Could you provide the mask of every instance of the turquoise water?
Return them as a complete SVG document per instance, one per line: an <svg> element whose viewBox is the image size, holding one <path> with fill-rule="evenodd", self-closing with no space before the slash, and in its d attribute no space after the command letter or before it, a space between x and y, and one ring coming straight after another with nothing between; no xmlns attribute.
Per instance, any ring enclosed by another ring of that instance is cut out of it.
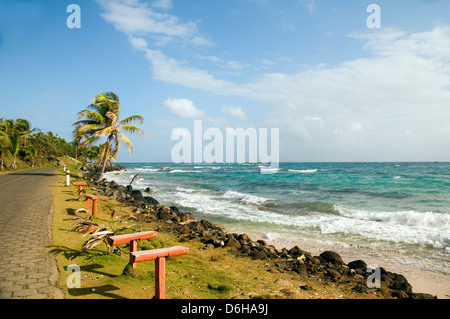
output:
<svg viewBox="0 0 450 319"><path fill-rule="evenodd" d="M120 163L128 169L120 173L108 173L106 177L127 185L134 174L141 173L132 186L143 190L149 186L157 192L152 196L164 204L177 206L186 212L191 212L199 219L206 219L224 224L228 229L246 229L267 235L269 239L290 238L304 238L351 244L367 244L402 248L426 248L446 254L450 251L450 163L281 163L278 172L274 174L261 174L261 167L257 164L184 164L162 163ZM161 167L171 167L165 171Z"/></svg>

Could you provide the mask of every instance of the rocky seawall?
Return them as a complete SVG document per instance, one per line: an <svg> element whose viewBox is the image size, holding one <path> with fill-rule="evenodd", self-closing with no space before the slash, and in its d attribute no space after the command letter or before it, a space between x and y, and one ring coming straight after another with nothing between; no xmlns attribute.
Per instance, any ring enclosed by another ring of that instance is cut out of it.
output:
<svg viewBox="0 0 450 319"><path fill-rule="evenodd" d="M366 262L359 259L346 264L338 253L331 251L325 251L318 256L314 256L298 247L278 249L262 240L251 240L247 234L230 233L221 225L204 220L198 220L191 214L185 213L175 206L168 207L160 204L157 200L150 196L151 192L150 187L144 192L133 189L132 185L125 186L105 179L97 181L100 172L98 168L88 167L82 167L80 177L90 181L88 185L102 195L116 200L134 208L136 218L142 222L161 222L158 231L167 231L177 234L180 241L198 240L205 244L204 249L220 249L227 248L228 252L234 254L238 257L249 257L256 260L266 260L273 265L273 271L293 271L302 276L316 277L339 285L351 286L352 291L359 294L368 294L374 291L388 297L402 299L437 299L437 297L429 294L413 292L412 286L402 274L390 272L381 267L376 270L368 269ZM107 171L115 171L125 169L119 166L115 165L107 168ZM369 288L369 283L378 284L377 288ZM301 288L306 290L311 287L306 286Z"/></svg>

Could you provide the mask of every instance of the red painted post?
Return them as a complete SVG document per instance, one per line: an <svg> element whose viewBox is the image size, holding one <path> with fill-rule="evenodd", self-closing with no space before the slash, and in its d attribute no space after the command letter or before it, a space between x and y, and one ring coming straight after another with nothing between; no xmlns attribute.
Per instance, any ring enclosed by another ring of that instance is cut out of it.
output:
<svg viewBox="0 0 450 319"><path fill-rule="evenodd" d="M133 252L137 251L137 240L132 240L130 243L130 255ZM132 267L132 269L135 269L137 265L137 263L135 262L131 262L131 257L130 259L130 263Z"/></svg>
<svg viewBox="0 0 450 319"><path fill-rule="evenodd" d="M130 262L133 263L155 260L155 299L165 299L165 258L173 257L188 254L189 248L181 246L174 246L174 247L141 251L137 251L130 253Z"/></svg>
<svg viewBox="0 0 450 319"><path fill-rule="evenodd" d="M165 299L165 258L163 257L157 257L155 261L155 295L156 299Z"/></svg>
<svg viewBox="0 0 450 319"><path fill-rule="evenodd" d="M82 191L82 187L84 186L88 186L86 182L76 182L72 183L73 186L77 186L78 188L79 195L81 195Z"/></svg>
<svg viewBox="0 0 450 319"><path fill-rule="evenodd" d="M96 216L97 214L97 203L98 197L93 195L85 195L86 201L86 210L89 211L90 211L90 199L94 200L93 201L93 208L92 212L93 216Z"/></svg>
<svg viewBox="0 0 450 319"><path fill-rule="evenodd" d="M95 196L93 199L93 216L97 216L97 199Z"/></svg>

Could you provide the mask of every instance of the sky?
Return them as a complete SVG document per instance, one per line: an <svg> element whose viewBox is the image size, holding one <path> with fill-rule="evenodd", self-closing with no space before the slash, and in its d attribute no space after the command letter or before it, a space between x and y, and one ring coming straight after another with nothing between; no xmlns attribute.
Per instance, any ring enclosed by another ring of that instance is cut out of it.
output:
<svg viewBox="0 0 450 319"><path fill-rule="evenodd" d="M226 128L279 128L279 161L297 162L374 161L450 161L450 0L348 0L344 1L310 0L40 0L1 0L0 5L0 118L28 118L34 127L46 133L50 131L70 141L78 112L86 108L97 94L113 90L120 98L121 118L136 114L143 115L145 136L127 135L134 145L132 156L122 145L117 162L171 162L171 150L178 141L170 139L175 128L184 128L193 132L194 120L202 120L203 128L217 128L225 135ZM80 8L79 20L74 19L74 11L67 8L74 3ZM381 11L370 11L366 9L375 3ZM80 27L68 27L76 20ZM380 22L375 28L369 22Z"/></svg>

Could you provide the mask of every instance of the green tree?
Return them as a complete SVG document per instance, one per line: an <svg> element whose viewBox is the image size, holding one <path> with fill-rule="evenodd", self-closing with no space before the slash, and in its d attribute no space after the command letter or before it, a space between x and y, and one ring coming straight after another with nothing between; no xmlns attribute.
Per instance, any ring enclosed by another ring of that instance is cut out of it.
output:
<svg viewBox="0 0 450 319"><path fill-rule="evenodd" d="M27 120L19 118L15 120L7 119L9 120L1 120L0 127L0 132L1 163L0 168L3 168L3 164L4 156L5 154L11 161L11 168L15 170L17 167L17 162L20 156L21 151L22 151L26 144L28 136L34 131L31 128L31 123Z"/></svg>
<svg viewBox="0 0 450 319"><path fill-rule="evenodd" d="M99 146L94 145L89 148L86 154L90 161L93 162L98 162L99 154L100 154L100 150Z"/></svg>
<svg viewBox="0 0 450 319"><path fill-rule="evenodd" d="M72 133L72 137L73 139L72 144L75 148L75 157L78 161L79 157L85 162L87 161L88 153L87 155L89 145L84 144L83 141L87 139L87 136L77 130L82 126L78 124Z"/></svg>
<svg viewBox="0 0 450 319"><path fill-rule="evenodd" d="M37 151L35 147L31 144L27 143L23 149L24 153L24 159L27 160L29 159L31 161L31 165L33 168L35 164L35 160L37 156Z"/></svg>
<svg viewBox="0 0 450 319"><path fill-rule="evenodd" d="M135 115L127 117L123 120L119 120L120 112L120 104L119 97L113 92L100 93L95 97L90 105L84 110L78 113L79 120L73 125L78 126L77 132L87 137L83 144L87 144L91 145L102 137L107 139L105 145L102 149L99 160L102 165L102 168L99 180L101 179L104 173L108 160L113 159L117 156L119 150L120 142L123 142L131 155L133 152L133 146L131 142L121 131L145 135L145 132L139 127L131 124L135 122L143 123L143 117L139 115Z"/></svg>
<svg viewBox="0 0 450 319"><path fill-rule="evenodd" d="M30 135L27 143L33 145L39 152L40 157L47 158L52 158L62 156L73 156L75 151L75 147L66 141L64 139L54 135L50 131L46 134L40 132Z"/></svg>
<svg viewBox="0 0 450 319"><path fill-rule="evenodd" d="M7 149L9 145L9 138L7 132L7 122L5 122L3 118L0 118L0 169L4 169L4 157Z"/></svg>
<svg viewBox="0 0 450 319"><path fill-rule="evenodd" d="M13 130L8 133L9 146L6 149L6 154L10 159L12 163L11 162L11 167L14 171L17 167L17 161L19 158L19 153L22 149L25 137L25 136L19 133L21 132L17 130Z"/></svg>

